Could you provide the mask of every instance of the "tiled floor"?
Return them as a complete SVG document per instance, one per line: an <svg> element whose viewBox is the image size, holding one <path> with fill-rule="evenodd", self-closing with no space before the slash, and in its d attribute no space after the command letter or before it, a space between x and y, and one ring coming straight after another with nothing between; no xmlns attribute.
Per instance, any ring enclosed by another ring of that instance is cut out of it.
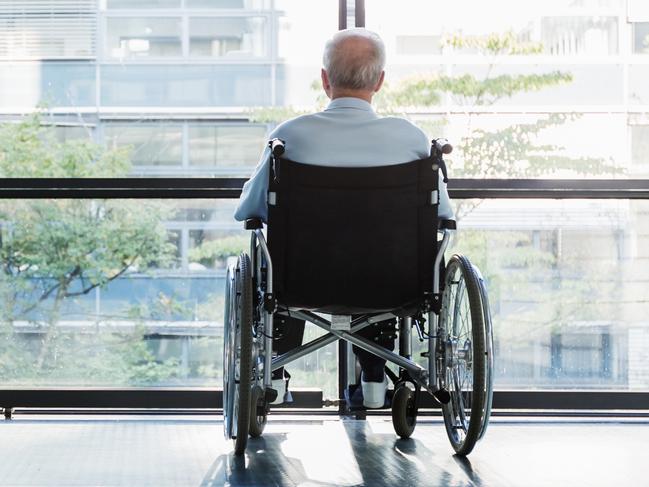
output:
<svg viewBox="0 0 649 487"><path fill-rule="evenodd" d="M397 440L388 417L371 417L366 421L340 420L336 417L275 417L269 424L262 438L250 441L247 456L240 460L231 455L231 444L223 439L221 422L211 417L51 417L18 415L15 420L0 422L0 486L222 486L226 485L291 486L478 486L649 486L649 421L628 420L623 422L580 422L496 419L483 440L467 460L453 456L442 424L436 419L420 422L412 440Z"/></svg>

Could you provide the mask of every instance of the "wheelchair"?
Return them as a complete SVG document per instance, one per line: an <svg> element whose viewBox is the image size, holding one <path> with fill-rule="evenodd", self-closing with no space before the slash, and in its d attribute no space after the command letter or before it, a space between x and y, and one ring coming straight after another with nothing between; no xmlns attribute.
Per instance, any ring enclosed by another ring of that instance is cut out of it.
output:
<svg viewBox="0 0 649 487"><path fill-rule="evenodd" d="M395 385L390 404L394 430L400 438L410 438L415 428L422 393L429 393L441 408L447 435L456 454L468 455L487 430L491 410L493 374L493 344L491 320L486 285L478 269L464 256L455 254L446 263L443 258L456 222L438 219L440 170L446 183L447 177L443 156L453 149L444 139L433 139L429 157L414 162L378 167L329 167L303 164L284 158L285 142L274 138L270 144L267 241L260 218L247 220L244 227L251 232L250 252L243 252L227 271L225 292L223 402L224 432L226 439L234 441L234 454L244 454L248 438L262 435L272 401L278 396L271 382L271 372L334 341L345 340L398 366L398 375L386 367L386 373ZM280 355L273 354L273 319L276 314L302 319L325 330L326 334ZM398 326L398 354L356 333L361 329L395 318ZM426 345L421 355L425 368L413 360L413 327ZM331 321L321 315L331 315Z"/></svg>

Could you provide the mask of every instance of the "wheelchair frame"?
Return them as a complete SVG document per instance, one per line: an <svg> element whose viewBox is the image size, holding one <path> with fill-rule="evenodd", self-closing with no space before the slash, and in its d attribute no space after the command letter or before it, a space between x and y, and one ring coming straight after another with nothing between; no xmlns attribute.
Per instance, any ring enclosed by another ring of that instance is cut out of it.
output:
<svg viewBox="0 0 649 487"><path fill-rule="evenodd" d="M428 370L422 367L410 358L411 352L412 323L410 318L404 318L399 331L400 354L390 351L364 337L355 335L355 333L366 327L378 322L400 317L392 313L372 314L360 316L351 322L349 331L333 329L331 322L310 311L294 308L278 311L269 307L263 307L264 365L263 384L264 388L272 388L271 376L272 372L310 353L341 339L378 356L408 371L412 380L432 394L441 405L448 402L447 393L438 387L435 379L437 375L436 352L437 346L437 336L431 336L428 340ZM275 358L272 357L273 317L275 313L305 320L323 329L328 333ZM265 238L261 229L254 229L251 235L250 254L253 258L253 267L260 276L262 256L267 266L267 280L264 294L273 298L272 261ZM435 261L433 293L438 296L440 287L439 268L450 239L450 230L442 229L443 238L439 246ZM439 315L430 309L427 314L431 329L437 329ZM407 350L401 350L404 344L408 345Z"/></svg>
<svg viewBox="0 0 649 487"><path fill-rule="evenodd" d="M451 220L440 220L437 253L434 259L432 301L425 301L419 307L399 314L394 312L368 313L353 319L346 314L345 326L341 327L309 310L291 307L279 308L274 292L273 263L260 219L246 221L245 229L251 230L250 255L241 254L237 266L230 266L227 272L224 361L224 428L226 436L235 440L235 454L243 454L249 432L251 436L261 436L271 404L278 395L272 387L272 372L312 352L338 340L357 346L399 367L398 377L386 367L386 372L395 385L392 401L392 418L396 433L403 438L410 438L416 423L417 401L421 388L430 393L441 407L448 437L457 455L467 455L486 432L491 411L493 380L493 335L486 286L480 272L465 256L454 255L441 272L442 263L455 223ZM273 319L276 314L302 319L323 329L328 333L273 358ZM395 318L399 320L399 354L356 334L372 324ZM413 319L417 320L419 336L427 340L427 351L421 354L428 359L428 367L424 368L412 360L412 337ZM441 169L446 182L446 171L442 155L453 150L444 139L433 140L431 151L434 170ZM284 148L282 140L275 139L269 143L274 158L281 156ZM463 304L468 307L470 331L460 332L467 319L462 316ZM471 391L463 391L468 370L471 376ZM245 351L242 343L244 334L248 340ZM424 330L423 321L428 321L428 334ZM444 292L440 292L444 278ZM465 376L460 377L462 366Z"/></svg>

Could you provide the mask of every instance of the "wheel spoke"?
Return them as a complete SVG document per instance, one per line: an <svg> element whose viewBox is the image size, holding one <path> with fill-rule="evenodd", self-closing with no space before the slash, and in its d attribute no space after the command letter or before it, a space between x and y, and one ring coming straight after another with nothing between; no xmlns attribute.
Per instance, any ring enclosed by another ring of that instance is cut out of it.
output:
<svg viewBox="0 0 649 487"><path fill-rule="evenodd" d="M458 409L458 418L466 434L467 430L467 425L464 401L462 391L460 387L459 380L456 367L455 369L454 367L452 373L453 377L453 381L456 392L457 401Z"/></svg>

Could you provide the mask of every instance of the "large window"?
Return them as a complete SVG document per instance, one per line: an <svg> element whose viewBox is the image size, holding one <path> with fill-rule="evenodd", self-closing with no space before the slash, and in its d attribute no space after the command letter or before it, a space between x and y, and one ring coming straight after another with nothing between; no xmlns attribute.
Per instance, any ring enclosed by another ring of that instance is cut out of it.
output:
<svg viewBox="0 0 649 487"><path fill-rule="evenodd" d="M181 30L181 20L177 17L150 17L131 17L127 18L115 17L107 19L107 26L106 51L109 57L118 58L165 57L177 57L182 55Z"/></svg>
<svg viewBox="0 0 649 487"><path fill-rule="evenodd" d="M244 57L264 57L269 46L265 42L265 19L252 17L189 17L189 54L193 57L225 57L229 58Z"/></svg>
<svg viewBox="0 0 649 487"><path fill-rule="evenodd" d="M649 54L649 22L638 22L633 24L633 30L634 34L633 43L633 49L634 53L643 54Z"/></svg>
<svg viewBox="0 0 649 487"><path fill-rule="evenodd" d="M648 202L580 200L561 201L545 200L502 200L498 201L458 201L456 207L460 230L450 251L465 252L480 268L488 284L495 331L497 388L602 388L649 389L649 368L638 359L647 355L645 336L649 336L649 302L646 295L645 271L649 263L648 245L649 227Z"/></svg>
<svg viewBox="0 0 649 487"><path fill-rule="evenodd" d="M509 0L499 0L487 3L465 0L445 7L442 22L429 22L440 14L430 2L408 0L398 8L382 1L366 0L367 26L383 35L388 50L387 93L376 106L386 113L401 113L414 119L432 136L447 135L456 145L450 168L455 175L485 177L574 177L611 178L642 177L631 159L627 104L646 105L649 95L646 88L647 68L639 62L621 70L622 60L616 55L639 51L639 41L645 37L643 22L635 22L632 30L620 22L625 19L627 2L573 2L567 6L560 2L546 2L533 7ZM408 99L408 106L395 107L394 99ZM606 137L611 144L594 144L598 137ZM493 163L501 169L499 173L490 172ZM466 11L472 11L475 21L466 18Z"/></svg>
<svg viewBox="0 0 649 487"><path fill-rule="evenodd" d="M327 102L319 83L323 45L338 26L338 3L327 0L105 0L81 3L73 13L67 2L51 0L47 11L6 7L0 17L0 177L246 177L253 171L271 129L289 117L320 109ZM432 137L447 136L456 148L448 160L451 178L649 178L648 83L649 13L643 0L551 0L540 2L460 0L443 5L425 0L365 0L366 24L384 38L388 57L386 85L373 102L379 114L407 117ZM0 272L0 376L17 386L76 385L219 386L224 275L228 262L250 243L232 216L235 200L171 201L1 201L1 252L34 261L14 269L20 278ZM455 202L460 231L453 246L477 261L490 286L496 331L497 388L649 389L646 370L648 314L646 296L648 204L631 201L488 200ZM334 345L290 368L293 386L323 386L328 397L336 396L336 350ZM34 300L75 259L83 259L89 273L71 283L57 303L55 290L36 304ZM149 261L122 262L140 241L149 254ZM106 272L124 271L108 282Z"/></svg>

